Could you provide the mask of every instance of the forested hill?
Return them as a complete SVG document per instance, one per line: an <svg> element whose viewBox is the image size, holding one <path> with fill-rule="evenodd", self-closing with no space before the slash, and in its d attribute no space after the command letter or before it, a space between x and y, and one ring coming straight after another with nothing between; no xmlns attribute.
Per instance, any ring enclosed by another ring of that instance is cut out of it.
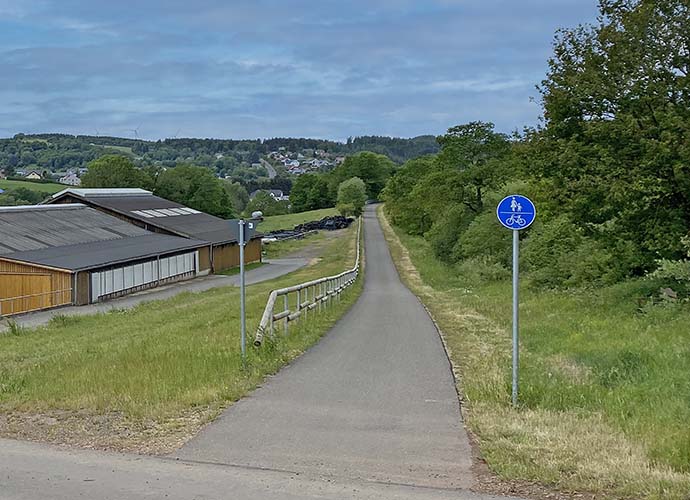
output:
<svg viewBox="0 0 690 500"><path fill-rule="evenodd" d="M412 138L395 138L375 136L354 137L342 142L303 138L276 138L264 140L238 140L185 138L154 141L114 137L55 134L40 134L30 135L18 134L12 138L0 139L0 168L62 170L68 168L85 167L88 162L105 154L119 153L127 155L144 163L157 163L172 167L181 162L207 164L219 155L233 157L239 162L250 164L259 161L260 157L284 147L289 151L300 151L304 149L322 150L334 155L346 155L366 150L384 154L399 163L421 155L437 153L439 148L434 136L429 135Z"/></svg>

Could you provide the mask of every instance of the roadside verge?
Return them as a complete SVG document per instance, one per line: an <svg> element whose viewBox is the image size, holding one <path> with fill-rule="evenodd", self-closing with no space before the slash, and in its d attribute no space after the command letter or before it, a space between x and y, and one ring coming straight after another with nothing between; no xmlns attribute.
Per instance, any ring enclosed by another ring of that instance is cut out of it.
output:
<svg viewBox="0 0 690 500"><path fill-rule="evenodd" d="M260 350L250 348L246 365L242 363L239 341L239 290L233 286L195 293L183 293L171 299L146 303L129 310L114 310L107 313L80 317L57 317L47 326L31 330L21 328L10 334L0 335L0 436L92 448L155 454L166 454L176 449L231 403L244 396L316 342L356 300L362 288L360 281L346 292L339 303L329 306L325 313L295 324L288 336L280 336ZM247 324L250 331L256 328L270 291L341 271L351 266L355 255L355 227L332 238L310 265L283 277L251 286L247 290Z"/></svg>
<svg viewBox="0 0 690 500"><path fill-rule="evenodd" d="M379 218L399 273L410 289L422 300L441 329L456 374L460 374L462 382L459 392L463 400L462 409L468 429L478 448L476 467L478 491L541 498L650 498L686 499L690 481L687 475L650 460L643 446L631 440L608 422L603 414L591 411L566 410L522 407L516 410L510 406L510 336L508 330L471 305L480 299L474 290L458 288L446 279L450 270L437 263L421 239L397 234L379 209ZM570 378L585 379L587 374L566 359L559 358L559 364L553 367L569 373ZM490 307L498 308L506 305L495 301Z"/></svg>

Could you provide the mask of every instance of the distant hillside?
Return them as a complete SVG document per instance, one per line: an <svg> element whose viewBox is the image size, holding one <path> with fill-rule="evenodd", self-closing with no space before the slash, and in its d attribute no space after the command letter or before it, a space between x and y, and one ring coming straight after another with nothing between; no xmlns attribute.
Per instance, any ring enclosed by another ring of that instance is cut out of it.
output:
<svg viewBox="0 0 690 500"><path fill-rule="evenodd" d="M400 163L418 156L438 152L438 146L434 136L421 136L409 139L369 136L350 138L346 143L331 141L301 138L277 138L265 140L233 140L184 138L148 141L115 137L89 136L76 136L61 134L41 134L31 135L17 134L14 138L0 139L0 169L35 170L56 172L83 167L90 161L103 155L116 153L129 156L142 166L147 165L173 166L185 162L214 167L219 170L232 170L236 168L249 168L267 154L280 148L298 152L306 149L321 150L333 155L345 155L368 150L387 155L394 161Z"/></svg>

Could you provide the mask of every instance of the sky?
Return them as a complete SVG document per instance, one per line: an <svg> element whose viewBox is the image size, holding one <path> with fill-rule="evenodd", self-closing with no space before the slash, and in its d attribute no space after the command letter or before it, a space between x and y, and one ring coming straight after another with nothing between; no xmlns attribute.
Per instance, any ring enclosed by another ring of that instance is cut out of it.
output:
<svg viewBox="0 0 690 500"><path fill-rule="evenodd" d="M555 29L596 21L597 0L106 0L0 0L0 138L20 133L61 133L161 139L171 137L253 138L306 137L343 140L350 136L379 135L402 137L442 133L451 126L475 120L495 122L497 130L508 132L537 124L541 113L536 86L545 76Z"/></svg>

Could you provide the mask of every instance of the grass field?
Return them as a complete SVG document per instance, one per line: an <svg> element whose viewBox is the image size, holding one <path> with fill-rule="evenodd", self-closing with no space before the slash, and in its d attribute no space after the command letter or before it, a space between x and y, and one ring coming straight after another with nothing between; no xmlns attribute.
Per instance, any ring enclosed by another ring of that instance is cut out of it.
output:
<svg viewBox="0 0 690 500"><path fill-rule="evenodd" d="M361 282L345 293L343 302L331 305L323 315L310 315L309 321L295 324L288 337L279 336L259 349L251 347L251 339L271 290L339 272L351 266L354 258L356 228L354 226L329 242L318 262L279 279L248 287L247 303L249 343L247 365L243 367L240 352L238 288L231 287L195 294L187 293L168 300L148 303L131 310L84 317L57 317L48 327L0 336L0 435L113 449L163 453L174 449L227 406L253 389L269 374L273 373L314 343L355 300L361 288Z"/></svg>
<svg viewBox="0 0 690 500"><path fill-rule="evenodd" d="M328 245L330 240L328 234L324 231L313 234L309 234L300 239L293 239L270 243L265 244L263 247L267 258L281 258L297 252L308 247L314 251L321 249Z"/></svg>
<svg viewBox="0 0 690 500"><path fill-rule="evenodd" d="M687 303L639 307L637 299L646 283L630 282L602 290L575 292L536 292L525 282L521 297L521 346L520 407L514 410L510 405L510 339L511 293L509 282L481 283L436 260L424 239L396 233L383 221L394 258L405 280L427 305L443 331L454 365L460 371L464 415L490 468L505 480L527 483L535 482L566 491L592 492L599 498L687 499L690 488L690 310Z"/></svg>
<svg viewBox="0 0 690 500"><path fill-rule="evenodd" d="M112 145L98 145L94 144L94 146L100 147L104 149L109 150L108 149L116 152L123 153L134 156L134 153L131 147Z"/></svg>
<svg viewBox="0 0 690 500"><path fill-rule="evenodd" d="M0 188L7 190L8 189L24 188L48 194L52 194L62 190L68 187L57 183L40 183L27 181L7 180L0 179Z"/></svg>
<svg viewBox="0 0 690 500"><path fill-rule="evenodd" d="M299 213L282 215L276 216L266 217L264 221L259 224L259 231L264 232L268 232L283 229L292 229L297 225L311 221L319 220L327 216L337 215L338 213L335 208L323 209L303 212Z"/></svg>

